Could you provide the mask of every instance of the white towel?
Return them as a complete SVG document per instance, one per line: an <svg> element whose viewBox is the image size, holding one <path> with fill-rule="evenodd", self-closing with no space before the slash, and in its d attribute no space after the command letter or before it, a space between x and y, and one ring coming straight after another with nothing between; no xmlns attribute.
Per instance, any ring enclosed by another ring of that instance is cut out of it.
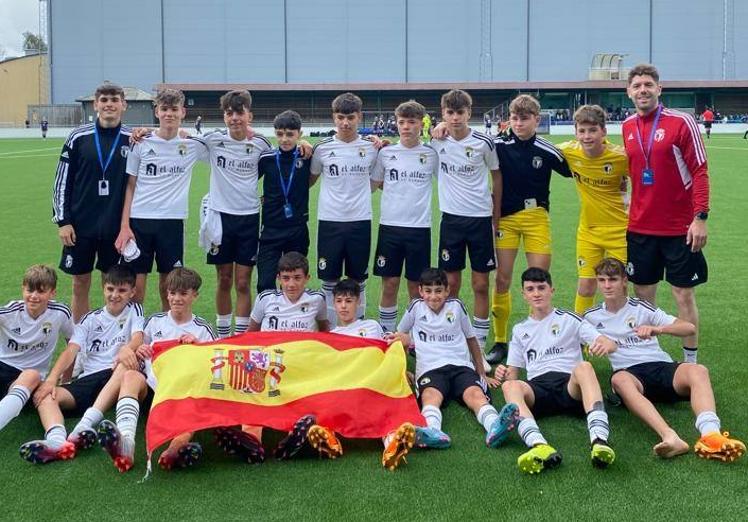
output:
<svg viewBox="0 0 748 522"><path fill-rule="evenodd" d="M200 223L198 245L207 253L211 253L216 247L220 246L222 239L222 225L220 213L210 208L210 204L209 194L206 194L201 200Z"/></svg>

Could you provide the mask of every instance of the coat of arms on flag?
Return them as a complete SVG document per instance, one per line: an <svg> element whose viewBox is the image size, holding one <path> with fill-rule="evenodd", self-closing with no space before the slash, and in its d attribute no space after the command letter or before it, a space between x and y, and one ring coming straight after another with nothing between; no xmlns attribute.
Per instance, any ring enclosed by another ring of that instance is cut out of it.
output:
<svg viewBox="0 0 748 522"><path fill-rule="evenodd" d="M272 350L272 354L262 347L228 350L228 356L225 355L226 350L219 348L215 349L213 356L210 360L213 378L209 388L222 391L225 387L223 370L228 362L228 384L232 389L245 393L261 393L265 391L267 379L268 396L273 397L281 395L278 386L281 380L281 374L285 369L283 362L283 350L278 348Z"/></svg>

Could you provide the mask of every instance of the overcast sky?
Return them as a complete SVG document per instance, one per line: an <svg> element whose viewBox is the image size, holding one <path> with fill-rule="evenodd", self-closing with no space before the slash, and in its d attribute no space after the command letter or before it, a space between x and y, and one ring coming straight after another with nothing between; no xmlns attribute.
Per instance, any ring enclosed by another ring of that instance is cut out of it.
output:
<svg viewBox="0 0 748 522"><path fill-rule="evenodd" d="M22 32L29 31L38 34L38 22L39 4L38 0L0 0L0 46L5 53L6 57L23 55L22 44Z"/></svg>

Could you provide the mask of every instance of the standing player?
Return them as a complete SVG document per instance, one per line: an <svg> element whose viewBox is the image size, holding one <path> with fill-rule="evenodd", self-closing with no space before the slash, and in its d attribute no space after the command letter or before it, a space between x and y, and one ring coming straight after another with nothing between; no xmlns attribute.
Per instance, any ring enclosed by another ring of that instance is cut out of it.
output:
<svg viewBox="0 0 748 522"><path fill-rule="evenodd" d="M491 138L484 134L473 130L468 125L471 114L472 99L469 94L461 90L453 90L444 94L441 99L442 118L444 122L431 144L439 155L440 169L438 186L440 210L442 214L439 244L439 267L446 271L449 281L450 297L459 297L467 250L470 256L472 289L474 295L473 324L481 353L484 349L489 328L489 273L497 267L493 245L494 230L498 230L500 206L502 195L502 182L499 164ZM493 187L489 185L489 176Z"/></svg>
<svg viewBox="0 0 748 522"><path fill-rule="evenodd" d="M699 364L674 362L660 346L656 336L665 334L681 337L695 333L694 325L670 315L644 301L627 297L628 281L623 263L616 259L605 258L595 268L599 288L605 303L588 311L583 317L601 333L614 339L618 346L618 350L608 355L614 371L610 384L627 407L662 438L653 448L654 453L664 459L687 453L690 448L665 421L652 402L672 402L690 400L696 419L695 424L701 435L695 446L695 451L701 458L732 461L745 454L745 446L741 441L729 438L729 434L720 432L721 425L707 368Z"/></svg>
<svg viewBox="0 0 748 522"><path fill-rule="evenodd" d="M43 139L46 139L48 130L48 121L45 116L40 123L41 131Z"/></svg>
<svg viewBox="0 0 748 522"><path fill-rule="evenodd" d="M493 122L493 121L489 113L484 113L484 125L486 130L485 133L489 136L491 136L491 130Z"/></svg>
<svg viewBox="0 0 748 522"><path fill-rule="evenodd" d="M119 233L115 245L119 252L128 253L135 243L140 254L130 260L129 264L137 275L136 292L134 300L140 303L144 301L148 273L152 270L155 257L159 277L159 291L162 309L168 310L165 281L171 269L184 266L184 222L188 214L188 198L193 166L197 160L206 157L207 151L202 141L190 138L185 139L178 137L179 127L185 115L183 92L173 89L164 89L158 93L154 101L156 115L159 120L159 128L136 144L128 156L127 167L128 178Z"/></svg>
<svg viewBox="0 0 748 522"><path fill-rule="evenodd" d="M252 101L250 93L245 90L228 91L221 97L220 104L227 129L206 134L203 138L209 152L210 175L209 210L220 214L221 230L221 245L213 245L207 256L207 263L215 265L217 275L216 298L216 326L220 337L231 335L232 311L235 315L235 331L240 334L247 329L251 307L251 282L252 268L257 263L260 202L257 191L258 175L258 163L261 153L271 148L270 143L263 136L255 135L249 138L247 131L253 117L251 110ZM236 291L236 308L232 310L232 288Z"/></svg>
<svg viewBox="0 0 748 522"><path fill-rule="evenodd" d="M198 135L202 135L202 119L201 115L198 115L195 121L195 125L194 125L196 132Z"/></svg>
<svg viewBox="0 0 748 522"><path fill-rule="evenodd" d="M492 301L492 311L495 343L487 358L490 363L499 363L506 357L508 324L512 306L510 291L513 270L520 243L523 243L528 267L538 267L548 271L551 263L551 236L549 211L550 184L552 172L556 171L563 176L572 177L562 153L552 144L535 133L540 121L540 103L530 95L519 95L510 104L510 133L498 137L495 143L503 184L500 207L500 223L496 231L496 244L498 260L495 291Z"/></svg>
<svg viewBox="0 0 748 522"><path fill-rule="evenodd" d="M714 119L714 113L710 107L706 107L704 111L701 115L701 117L705 130L707 138L710 139L711 130Z"/></svg>
<svg viewBox="0 0 748 522"><path fill-rule="evenodd" d="M318 178L322 178L318 204L318 276L321 280L328 310L328 318L334 327L335 322L332 289L343 274L360 283L362 299L358 316L363 317L366 306L365 291L370 253L372 208L371 203L371 172L377 157L377 149L371 142L360 137L356 131L362 119L362 100L352 93L345 93L336 97L332 103L333 118L336 129L336 135L318 142L314 148L310 170L315 183Z"/></svg>
<svg viewBox="0 0 748 522"><path fill-rule="evenodd" d="M309 215L309 189L312 178L310 172L310 161L304 158L300 148L300 141L302 121L298 113L288 110L277 115L273 122L278 148L264 152L258 162L258 174L262 179L263 187L262 210L262 226L257 257L257 292L274 289L277 273L278 262L282 255L289 252L298 252L304 256L308 255L309 243L308 219Z"/></svg>
<svg viewBox="0 0 748 522"><path fill-rule="evenodd" d="M605 111L598 105L582 105L574 114L576 140L563 143L558 146L566 159L572 171L580 201L580 213L576 244L578 283L574 312L581 314L593 305L596 285L594 268L606 255L626 262L626 228L628 220L626 201L628 166L627 157L622 147L610 143L606 140Z"/></svg>
<svg viewBox="0 0 748 522"><path fill-rule="evenodd" d="M59 268L72 276L72 305L73 321L78 322L90 309L89 296L91 281L91 273L94 268L104 273L119 260L114 244L119 230L127 178L125 171L131 131L120 124L126 105L123 88L115 84L105 83L96 88L94 96L94 108L97 113L97 121L74 129L63 146L56 173L53 197L53 221L59 226L58 233L63 246Z"/></svg>
<svg viewBox="0 0 748 522"><path fill-rule="evenodd" d="M622 128L624 142L629 161L632 190L627 237L627 271L638 297L654 305L658 282L664 278L670 285L678 310L678 317L695 325L698 331L683 338L683 354L686 362L696 362L697 356L699 317L694 288L708 279L707 263L702 250L707 240L707 219L709 215L709 182L705 149L696 123L691 115L662 107L659 100L662 90L657 69L649 63L633 67L629 72L627 92L636 107L636 114L624 121Z"/></svg>
<svg viewBox="0 0 748 522"><path fill-rule="evenodd" d="M395 111L400 139L399 143L388 147L379 154L371 178L379 188L384 188L381 200L380 221L373 273L382 278L382 293L379 305L379 321L388 333L395 331L398 311L397 302L402 270L404 264L409 296L411 300L418 297L418 281L423 270L430 266L431 243L431 217L432 181L437 176L439 165L437 153L430 146L421 144L420 135L425 108L417 102L413 100L400 104Z"/></svg>
<svg viewBox="0 0 748 522"><path fill-rule="evenodd" d="M535 420L538 416L564 414L578 415L586 414L591 447L591 458L593 466L605 468L615 460L615 453L608 443L609 429L608 417L604 407L601 389L592 365L582 359L581 343L587 343L591 354L598 356L606 355L616 350L616 345L612 340L600 334L588 323L575 314L554 308L552 304L553 288L550 274L545 270L532 266L522 273L522 293L531 310L530 316L513 328L507 366L498 365L494 377L503 382L502 389L507 404L516 404L519 410L518 432L523 441L530 449L517 459L520 471L532 474L561 464L561 457L543 436ZM520 367L527 369L527 381L518 380Z"/></svg>
<svg viewBox="0 0 748 522"><path fill-rule="evenodd" d="M57 275L53 269L44 265L33 265L26 270L22 283L22 301L12 301L0 309L0 397L0 431L19 414L26 403L45 377L60 334L69 339L73 333L73 324L70 311L66 305L52 300L56 293Z"/></svg>

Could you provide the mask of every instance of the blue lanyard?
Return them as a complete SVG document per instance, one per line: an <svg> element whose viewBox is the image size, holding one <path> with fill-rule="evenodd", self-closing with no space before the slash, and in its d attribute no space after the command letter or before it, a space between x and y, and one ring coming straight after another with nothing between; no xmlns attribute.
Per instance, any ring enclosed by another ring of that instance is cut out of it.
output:
<svg viewBox="0 0 748 522"><path fill-rule="evenodd" d="M102 169L102 179L105 179L106 171L110 164L112 160L119 138L119 131L113 142L106 162L104 164L100 141L98 127L98 123L94 123L94 129L95 143L99 162Z"/></svg>
<svg viewBox="0 0 748 522"><path fill-rule="evenodd" d="M644 149L639 123L641 118L637 119L637 139L641 150L645 160L645 169L648 170L650 169L649 159L653 145L655 133L658 125L663 106L659 103L652 126L646 151Z"/></svg>
<svg viewBox="0 0 748 522"><path fill-rule="evenodd" d="M280 149L277 150L275 156L276 163L279 173L280 183L284 198L286 204L288 204L288 197L293 179L296 167L296 163L299 153L297 147L294 151L293 159L288 179L288 185L284 181L283 172L280 165Z"/></svg>

